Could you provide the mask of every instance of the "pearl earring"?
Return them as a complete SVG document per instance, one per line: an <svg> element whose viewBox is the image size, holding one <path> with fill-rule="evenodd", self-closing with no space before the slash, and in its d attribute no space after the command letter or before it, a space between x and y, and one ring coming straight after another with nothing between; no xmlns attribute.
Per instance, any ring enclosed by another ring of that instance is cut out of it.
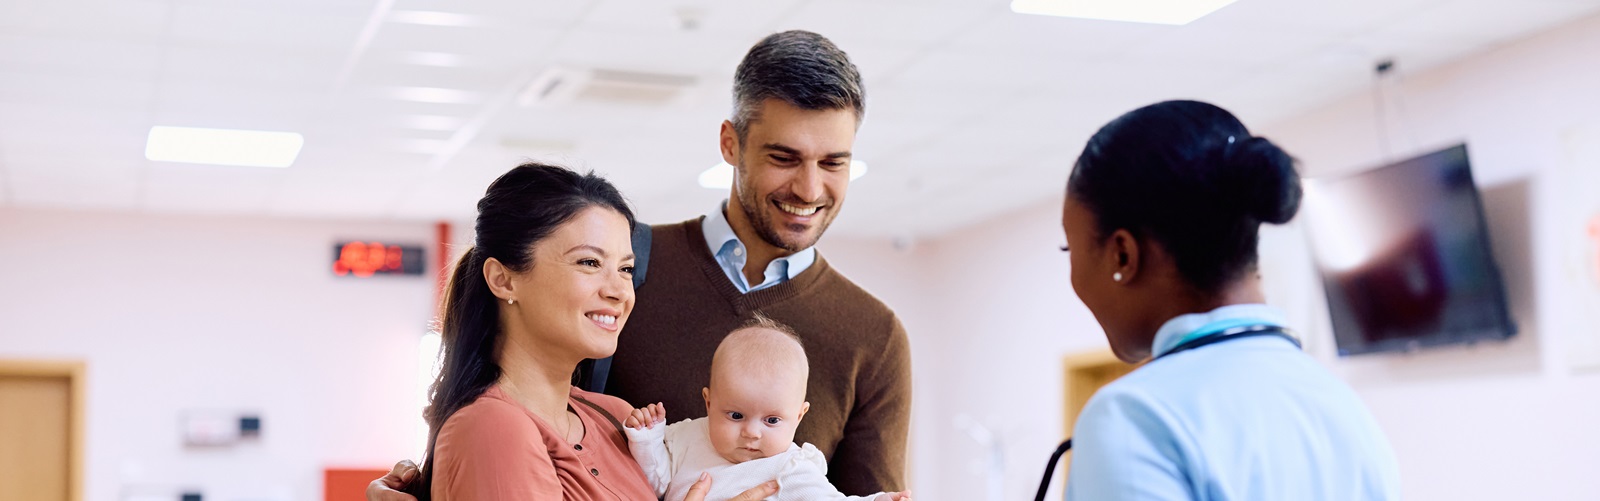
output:
<svg viewBox="0 0 1600 501"><path fill-rule="evenodd" d="M516 303L515 302L514 298L507 298L507 304L509 305L513 305Z"/></svg>
<svg viewBox="0 0 1600 501"><path fill-rule="evenodd" d="M1119 272L1115 272L1113 276L1114 281L1119 282L1123 279L1123 275Z"/></svg>

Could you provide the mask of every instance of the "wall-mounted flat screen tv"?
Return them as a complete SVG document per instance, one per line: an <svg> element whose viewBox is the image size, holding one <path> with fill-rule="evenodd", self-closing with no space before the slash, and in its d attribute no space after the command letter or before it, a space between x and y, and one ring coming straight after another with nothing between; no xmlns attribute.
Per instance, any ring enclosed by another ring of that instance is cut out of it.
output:
<svg viewBox="0 0 1600 501"><path fill-rule="evenodd" d="M1344 177L1307 180L1304 209L1314 253L1325 290L1339 355L1412 350L1429 346L1507 339L1515 334L1500 273L1493 256L1481 198L1472 175L1466 145L1460 145Z"/></svg>

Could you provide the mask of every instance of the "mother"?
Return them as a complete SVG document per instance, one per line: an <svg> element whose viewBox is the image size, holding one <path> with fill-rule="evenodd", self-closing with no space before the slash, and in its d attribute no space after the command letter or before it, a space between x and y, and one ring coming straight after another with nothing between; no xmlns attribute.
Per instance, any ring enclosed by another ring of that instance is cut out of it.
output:
<svg viewBox="0 0 1600 501"><path fill-rule="evenodd" d="M432 388L432 400L425 414L431 430L427 455L417 480L406 489L419 499L501 499L648 500L656 497L631 455L618 420L633 409L621 399L579 390L570 381L580 360L610 357L633 306L631 228L636 222L620 193L603 178L546 165L528 164L516 167L493 182L478 204L475 245L461 257L450 279L443 314L444 367ZM764 485L743 494L738 499L758 500L776 492L776 486ZM700 501L711 484L704 475L687 499ZM373 482L412 480L404 473ZM398 493L368 488L380 498Z"/></svg>

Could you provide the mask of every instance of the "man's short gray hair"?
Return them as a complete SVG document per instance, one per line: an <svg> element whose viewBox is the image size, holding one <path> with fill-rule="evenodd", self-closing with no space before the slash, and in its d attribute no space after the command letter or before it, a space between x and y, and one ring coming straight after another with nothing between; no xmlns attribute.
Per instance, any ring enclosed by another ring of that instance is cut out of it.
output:
<svg viewBox="0 0 1600 501"><path fill-rule="evenodd" d="M745 56L737 68L734 80L734 107L731 122L742 144L746 137L750 123L758 119L761 105L767 98L777 98L804 110L829 110L846 109L855 112L857 124L864 118L864 89L859 71L846 54L825 37L809 31L791 30L770 35L753 46Z"/></svg>

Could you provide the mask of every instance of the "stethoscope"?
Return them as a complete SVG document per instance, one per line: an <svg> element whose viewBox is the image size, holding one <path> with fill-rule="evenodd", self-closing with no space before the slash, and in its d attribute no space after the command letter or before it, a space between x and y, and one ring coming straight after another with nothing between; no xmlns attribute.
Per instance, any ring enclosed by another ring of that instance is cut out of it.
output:
<svg viewBox="0 0 1600 501"><path fill-rule="evenodd" d="M1298 349L1302 347L1301 342L1288 329L1281 326L1269 324L1256 324L1226 329L1221 331L1205 334L1183 342L1155 357L1151 362L1182 352L1196 349L1223 342L1246 338L1268 336L1281 338L1290 342ZM1068 438L1055 450L1051 456L1035 498L1036 501L1044 501L1054 470L1061 457L1072 448L1072 439Z"/></svg>

